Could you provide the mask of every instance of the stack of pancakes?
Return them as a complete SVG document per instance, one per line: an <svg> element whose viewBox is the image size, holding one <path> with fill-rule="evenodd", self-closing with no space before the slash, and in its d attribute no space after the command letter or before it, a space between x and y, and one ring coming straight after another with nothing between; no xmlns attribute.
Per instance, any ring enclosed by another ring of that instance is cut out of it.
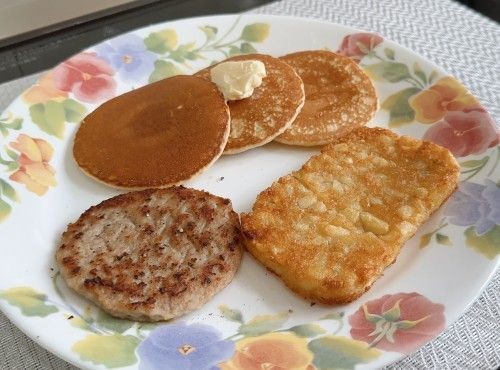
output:
<svg viewBox="0 0 500 370"><path fill-rule="evenodd" d="M84 119L75 137L74 156L80 168L88 175L110 186L128 189L139 189L177 185L194 177L209 167L223 154L236 154L275 141L291 145L312 146L326 144L357 127L364 125L372 118L377 108L376 92L369 78L354 61L348 58L328 51L319 50L293 53L279 58L258 54L238 56L227 59L233 61L258 60L265 64L267 75L251 96L241 100L226 102L216 85L210 81L211 66L191 76L178 76L166 79L129 92L106 102Z"/></svg>

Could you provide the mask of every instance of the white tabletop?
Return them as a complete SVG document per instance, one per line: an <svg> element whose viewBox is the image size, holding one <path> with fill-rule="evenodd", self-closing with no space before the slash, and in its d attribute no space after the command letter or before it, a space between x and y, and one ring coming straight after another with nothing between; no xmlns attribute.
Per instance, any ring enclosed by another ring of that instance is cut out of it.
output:
<svg viewBox="0 0 500 370"><path fill-rule="evenodd" d="M500 124L500 107L498 103L500 95L500 25L450 0L284 0L251 11L256 13L290 15L326 20L378 33L411 49L439 65L459 79L479 98L496 120ZM495 276L482 294L463 316L436 339L415 353L392 365L387 369L494 369L500 366L500 271ZM38 346L16 328L0 312L0 369L76 369ZM30 76L0 86L0 112L4 109L11 101L36 80L37 76Z"/></svg>

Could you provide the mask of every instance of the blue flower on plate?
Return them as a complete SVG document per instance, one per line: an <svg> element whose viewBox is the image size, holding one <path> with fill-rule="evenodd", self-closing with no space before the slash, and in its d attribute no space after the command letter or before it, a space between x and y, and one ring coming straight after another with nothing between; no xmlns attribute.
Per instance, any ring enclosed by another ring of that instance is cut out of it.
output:
<svg viewBox="0 0 500 370"><path fill-rule="evenodd" d="M96 46L95 49L99 57L107 61L119 74L124 81L137 83L150 75L154 68L154 63L157 57L153 53L147 50L142 38L133 34L126 34L109 40Z"/></svg>
<svg viewBox="0 0 500 370"><path fill-rule="evenodd" d="M188 324L180 322L172 324L161 326L150 333L149 337L142 342L138 349L138 353L140 360L139 368L142 370L176 370L180 369L185 370L211 370L218 369L217 364L231 358L235 350L235 344L230 340L224 340L220 332L210 326L202 324Z"/></svg>
<svg viewBox="0 0 500 370"><path fill-rule="evenodd" d="M492 229L495 225L500 224L500 187L496 185L493 181L486 179L484 185L468 182L462 182L458 189L448 203L444 210L444 215L449 216L449 222L455 225L462 226L475 226L476 235L483 235Z"/></svg>

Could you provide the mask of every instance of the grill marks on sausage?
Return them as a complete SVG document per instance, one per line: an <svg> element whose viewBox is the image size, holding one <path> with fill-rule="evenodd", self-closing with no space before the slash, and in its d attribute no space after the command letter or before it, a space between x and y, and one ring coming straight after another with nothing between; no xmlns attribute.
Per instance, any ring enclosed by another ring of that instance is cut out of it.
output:
<svg viewBox="0 0 500 370"><path fill-rule="evenodd" d="M241 260L241 241L238 215L232 210L230 201L200 191L178 187L167 189L148 190L119 195L89 209L74 223L69 225L56 256L63 276L71 287L100 305L111 313L123 317L151 320L166 319L176 316L197 307L230 282ZM181 313L171 311L175 300L182 309L184 302L195 302L185 305Z"/></svg>

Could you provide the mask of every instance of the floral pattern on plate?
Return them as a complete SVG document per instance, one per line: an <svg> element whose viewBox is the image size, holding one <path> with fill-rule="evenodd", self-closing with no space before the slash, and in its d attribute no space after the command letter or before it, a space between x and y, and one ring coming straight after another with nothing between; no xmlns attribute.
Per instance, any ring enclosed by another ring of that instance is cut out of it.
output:
<svg viewBox="0 0 500 370"><path fill-rule="evenodd" d="M172 323L144 324L114 318L91 305L74 307L63 293L57 275L53 278L56 295L50 296L27 285L0 290L0 300L30 320L42 320L56 314L80 337L68 347L84 366L114 368L133 366L143 369L173 368L244 369L354 369L357 365L370 364L383 358L385 352L409 353L439 334L445 327L444 305L430 300L421 293L397 293L385 295L341 312L333 312L307 322L298 322L292 312L257 315L245 320L243 311L222 305L218 311L228 325L223 328L206 323L176 321ZM57 188L56 175L61 175L55 161L62 142L70 138L67 132L98 104L118 94L177 74L194 72L194 63L206 66L233 55L257 52L258 44L266 42L273 31L270 24L256 20L240 26L240 17L225 28L199 23L187 41L173 25L157 26L145 33L135 32L114 38L70 58L41 77L38 82L23 93L19 101L25 110L17 108L0 115L0 168L4 170L0 177L0 221L8 220L14 206L26 196L33 196L34 201ZM500 254L500 189L497 169L500 158L499 136L492 118L466 88L456 80L430 68L422 68L418 62L402 58L404 53L378 35L364 32L345 35L334 50L355 60L373 78L381 99L381 111L388 119L379 122L396 130L419 127L421 137L447 147L461 160L462 180L459 189L442 209L439 226L420 236L420 246L465 244L483 260L494 259Z"/></svg>
<svg viewBox="0 0 500 370"><path fill-rule="evenodd" d="M117 78L133 88L176 75L192 72L188 61L211 59L211 64L219 61L218 57L226 58L230 56L258 52L253 44L265 41L269 35L270 27L268 23L252 23L244 26L239 37L230 41L226 40L240 21L238 17L226 33L219 37L218 27L208 25L200 27L200 31L205 37L205 42L198 46L195 41L179 45L177 31L169 28L154 32L143 38L131 33L116 37L96 46L93 51L86 51L71 57L40 77L38 81L22 94L22 101L28 105L30 121L45 133L60 139L64 139L67 123L79 123L95 104L99 104L115 96L117 88ZM50 187L56 187L55 172L48 162L54 154L51 145L45 139L32 139L45 148L43 158L38 155L31 157L25 153L14 153L11 144L5 148L6 154L10 159L5 159L0 155L0 165L5 166L8 172L16 171L8 179L25 185L28 190L40 196L45 194ZM0 222L6 219L12 211L13 202L18 202L20 198L8 180L0 178ZM0 118L0 133L6 138L11 130L22 130L23 118L8 115ZM26 135L22 134L21 139L23 143L27 143Z"/></svg>
<svg viewBox="0 0 500 370"><path fill-rule="evenodd" d="M72 325L87 332L85 337L73 344L72 349L83 360L110 368L132 365L138 362L140 370L171 370L180 369L213 370L257 370L265 368L296 370L328 369L333 368L354 369L357 364L370 363L381 356L380 350L408 353L430 341L442 331L445 325L444 306L433 302L418 293L397 293L366 302L348 317L350 338L339 334L345 325L344 312L333 312L320 318L315 322L296 325L289 327L284 326L293 313L289 312L256 316L246 322L241 311L224 305L219 306L220 316L237 325L236 333L224 338L221 331L210 325L177 321L171 323L143 324L115 318L98 309L88 307L82 314L69 306L64 296L60 293L61 304L50 300L47 296L28 287L19 287L0 292L0 298L19 308L24 315L43 317L61 311ZM325 328L324 322L333 323L336 329L332 331ZM59 285L56 274L54 285Z"/></svg>
<svg viewBox="0 0 500 370"><path fill-rule="evenodd" d="M499 133L491 116L471 93L454 78L447 76L434 81L438 76L435 71L426 74L416 62L412 67L397 60L396 52L392 48L384 47L383 54L379 52L384 45L380 35L365 33L345 35L338 52L354 58L377 83L406 83L407 87L387 97L381 104L381 109L389 112L388 127L398 128L408 123L430 125L422 138L447 148L458 158L487 153L483 158L461 162L462 174L466 175L459 189L484 188L486 186L467 182L482 171L489 168L488 176L492 175L497 168L500 158ZM447 225L464 226L471 226L463 231L467 245L492 260L500 251L500 214L498 210L500 206L500 184L487 179L489 199L476 197L474 202L470 201L463 207L464 192L462 190L455 193L445 207L444 215L453 217L447 221L447 217L443 217L438 228L421 236L420 247L426 247L435 235L436 243L444 245L453 245L452 239L445 233ZM478 230L475 222L466 223L472 218L480 222ZM490 148L496 148L496 154L491 153ZM485 223L489 233L485 231ZM495 155L495 160L489 161Z"/></svg>
<svg viewBox="0 0 500 370"><path fill-rule="evenodd" d="M394 351L409 354L439 334L445 326L444 306L430 301L425 297L417 293L400 293L391 295L386 295L378 299L367 302L348 318L351 326L351 337L369 343L370 347L374 347L389 351Z"/></svg>

